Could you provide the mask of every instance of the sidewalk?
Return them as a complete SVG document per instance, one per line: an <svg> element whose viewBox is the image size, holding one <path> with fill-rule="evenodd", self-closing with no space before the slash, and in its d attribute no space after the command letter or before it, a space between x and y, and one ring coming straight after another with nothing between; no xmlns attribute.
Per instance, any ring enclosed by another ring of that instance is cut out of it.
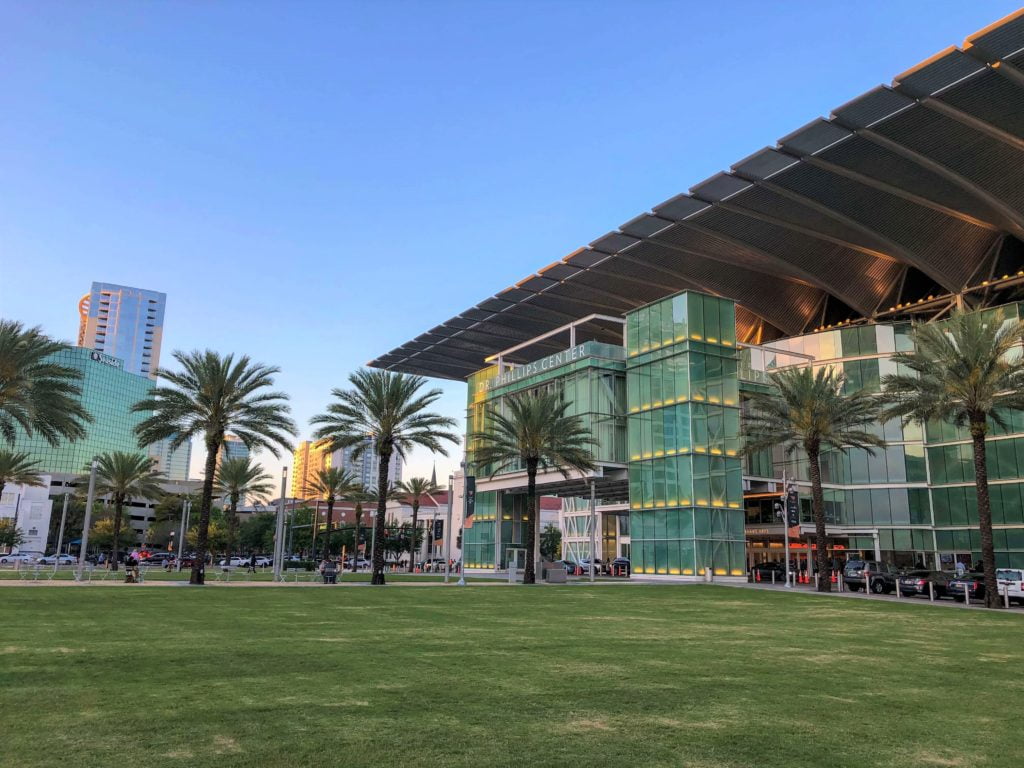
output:
<svg viewBox="0 0 1024 768"><path fill-rule="evenodd" d="M759 583L751 583L719 583L720 586L816 596L910 604L927 606L954 607L962 610L979 609L983 607L980 601L974 601L968 606L951 598L938 598L933 602L926 598L909 596L897 597L895 593L878 595L861 591L855 592L849 590L841 592L836 591L834 584L832 592L824 593L817 592L813 585L798 585L788 588L781 584ZM1009 612L1024 615L1024 606L1011 605Z"/></svg>

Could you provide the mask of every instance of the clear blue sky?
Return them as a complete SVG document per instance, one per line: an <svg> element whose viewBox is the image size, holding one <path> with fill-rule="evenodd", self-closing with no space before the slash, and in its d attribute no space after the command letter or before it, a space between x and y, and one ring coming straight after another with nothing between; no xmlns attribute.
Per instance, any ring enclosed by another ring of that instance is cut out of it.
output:
<svg viewBox="0 0 1024 768"><path fill-rule="evenodd" d="M0 313L72 340L77 328L76 302L95 279L163 291L169 295L163 351L201 347L244 353L282 368L279 384L290 393L302 432L350 371L858 95L1017 8L1016 2L597 2L158 2L6 0L0 14ZM446 383L442 411L461 418L465 385ZM416 455L410 472L429 473L430 456ZM440 459L437 475L446 476L452 461Z"/></svg>

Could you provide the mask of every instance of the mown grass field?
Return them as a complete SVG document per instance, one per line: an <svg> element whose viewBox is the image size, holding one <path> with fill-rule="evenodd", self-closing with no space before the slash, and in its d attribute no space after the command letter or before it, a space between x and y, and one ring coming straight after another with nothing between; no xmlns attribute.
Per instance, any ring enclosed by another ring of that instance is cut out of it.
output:
<svg viewBox="0 0 1024 768"><path fill-rule="evenodd" d="M217 588L81 588L5 587L0 590L0 765L7 766L451 766L649 766L821 768L1021 766L1024 753L1021 718L1024 707L1024 619L1017 615L703 586L572 586L561 587Z"/></svg>

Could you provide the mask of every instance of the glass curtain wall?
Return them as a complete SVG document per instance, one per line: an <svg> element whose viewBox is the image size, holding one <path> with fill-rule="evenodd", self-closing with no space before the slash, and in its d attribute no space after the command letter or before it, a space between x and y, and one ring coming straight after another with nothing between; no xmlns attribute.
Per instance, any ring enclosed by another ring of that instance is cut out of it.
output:
<svg viewBox="0 0 1024 768"><path fill-rule="evenodd" d="M703 575L708 567L717 575L744 575L745 569L744 514L742 507L742 463L739 457L740 441L739 385L734 302L694 292L685 292L627 314L627 384L630 520L632 569L636 573L659 575Z"/></svg>

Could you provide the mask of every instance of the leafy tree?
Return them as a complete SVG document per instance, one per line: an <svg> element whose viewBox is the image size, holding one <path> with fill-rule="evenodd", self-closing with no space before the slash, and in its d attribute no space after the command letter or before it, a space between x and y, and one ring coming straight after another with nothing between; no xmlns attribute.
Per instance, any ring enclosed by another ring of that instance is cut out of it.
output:
<svg viewBox="0 0 1024 768"><path fill-rule="evenodd" d="M276 518L274 513L266 513L257 513L240 525L239 532L239 543L242 551L262 553L273 551L273 540L276 524Z"/></svg>
<svg viewBox="0 0 1024 768"><path fill-rule="evenodd" d="M65 549L72 537L71 532L82 530L84 523L85 500L76 493L72 493L69 498L63 545ZM50 517L47 539L48 545L56 548L60 535L60 526L64 500L64 495L51 496L53 512Z"/></svg>
<svg viewBox="0 0 1024 768"><path fill-rule="evenodd" d="M185 502L190 502L193 507L197 507L199 499L197 493L186 491L178 491L164 494L157 502L153 509L154 520L153 527L154 537L146 539L151 542L160 541L162 546L169 546L171 539L175 541L176 550L180 551L183 543L176 541L184 513Z"/></svg>
<svg viewBox="0 0 1024 768"><path fill-rule="evenodd" d="M114 538L114 518L111 516L105 516L98 519L94 522L89 535L89 545L95 552L110 551L116 551L113 546ZM118 536L119 542L118 546L121 547L120 540L121 536L124 535L124 531L118 530ZM126 546L130 545L134 546L134 542L125 542ZM134 531L131 529L132 533L128 535L134 535ZM115 567L112 563L111 567Z"/></svg>
<svg viewBox="0 0 1024 768"><path fill-rule="evenodd" d="M197 553L190 577L190 584L203 584L205 555L209 547L209 528L217 459L229 431L237 436L250 451L262 448L278 458L280 448L291 449L290 438L298 432L290 417L285 394L273 390L273 376L279 369L254 363L246 356L222 355L208 350L189 352L175 351L173 356L182 368L181 373L160 369L156 374L168 385L155 387L147 397L135 404L134 411L152 413L136 429L141 445L145 446L167 439L172 450L194 437L201 438L206 449L205 471L202 489L196 546Z"/></svg>
<svg viewBox="0 0 1024 768"><path fill-rule="evenodd" d="M0 449L0 491L6 483L23 484L28 486L41 487L44 483L38 472L38 462L30 459L29 454L22 452L14 452Z"/></svg>
<svg viewBox="0 0 1024 768"><path fill-rule="evenodd" d="M845 377L827 365L816 370L809 367L789 368L769 374L770 391L750 394L752 410L745 419L745 452L752 453L782 445L788 456L802 449L808 458L810 479L812 487L812 510L816 531L816 567L819 574L818 591L831 592L830 569L827 548L825 507L821 482L820 454L824 448L845 452L851 447L865 449L869 455L874 455L874 448L885 445L880 438L868 431L879 418L880 409L878 399L863 390L844 393Z"/></svg>
<svg viewBox="0 0 1024 768"><path fill-rule="evenodd" d="M142 454L116 451L99 455L96 476L96 494L100 496L107 495L114 507L111 547L112 555L111 566L114 571L118 569L117 554L119 547L119 540L124 505L134 499L158 499L162 493L160 485L163 475L153 469L154 459Z"/></svg>
<svg viewBox="0 0 1024 768"><path fill-rule="evenodd" d="M902 418L904 422L946 421L968 429L973 444L973 458L985 588L985 602L988 607L1000 607L996 570L986 454L986 439L990 423L1005 428L1008 412L1024 409L1024 361L1017 346L1024 340L1024 322L1006 319L1001 311L956 311L947 320L937 323L915 325L912 332L915 351L896 353L891 359L908 372L884 376L883 381L888 416Z"/></svg>
<svg viewBox="0 0 1024 768"><path fill-rule="evenodd" d="M250 457L241 457L224 459L216 471L214 493L228 501L228 507L225 513L227 532L227 550L234 551L237 545L238 527L237 509L240 501L246 497L251 497L257 501L264 502L268 494L272 492L271 476L265 472L260 464L254 463Z"/></svg>
<svg viewBox="0 0 1024 768"><path fill-rule="evenodd" d="M383 537L388 489L388 471L392 455L396 452L404 459L415 444L446 456L443 442L458 443L458 436L450 430L457 424L454 419L428 411L442 394L439 388L421 392L426 380L422 377L377 370L364 369L349 375L350 389L335 388L332 392L335 401L329 404L326 413L314 417L310 422L318 427L314 433L315 439L328 441L332 449L352 447L355 459L367 450L375 451L379 460L377 487L377 515L375 521L376 538L379 542ZM372 585L385 584L383 551L378 550L374 555Z"/></svg>
<svg viewBox="0 0 1024 768"><path fill-rule="evenodd" d="M228 526L224 515L214 513L209 520L207 528L207 551L211 556L225 552L228 544ZM200 533L200 526L198 522L190 526L186 534L186 540L190 548L197 550Z"/></svg>
<svg viewBox="0 0 1024 768"><path fill-rule="evenodd" d="M25 536L22 530L16 527L13 518L8 519L0 519L0 547L14 548L19 547L25 542Z"/></svg>
<svg viewBox="0 0 1024 768"><path fill-rule="evenodd" d="M418 514L423 496L436 493L440 490L431 479L420 477L414 477L397 484L397 489L410 503L412 510L412 518L411 525L413 530L418 530ZM409 563L408 571L412 573L415 567L416 559L415 549L412 545L413 543L410 538Z"/></svg>
<svg viewBox="0 0 1024 768"><path fill-rule="evenodd" d="M561 559L562 547L562 535L559 528L549 523L541 532L540 550L543 558L550 561Z"/></svg>
<svg viewBox="0 0 1024 768"><path fill-rule="evenodd" d="M25 329L18 321L0 320L0 435L9 445L14 446L17 425L30 437L37 433L55 447L63 440L72 441L86 437L85 425L93 419L79 401L81 372L76 369L60 365L47 359L65 347L43 334L39 328Z"/></svg>
<svg viewBox="0 0 1024 768"><path fill-rule="evenodd" d="M330 552L330 546L333 523L333 514L335 503L340 499L349 497L362 491L362 487L355 475L345 469L337 467L319 470L310 482L306 492L326 502L327 507L326 526L323 538L323 557L328 559Z"/></svg>
<svg viewBox="0 0 1024 768"><path fill-rule="evenodd" d="M590 449L594 442L582 420L577 416L566 414L570 404L557 392L523 393L505 398L506 414L493 407L487 411L491 429L470 435L476 467L489 467L491 477L505 469L525 467L527 474L528 510L528 542L524 584L535 584L535 550L538 540L538 511L536 480L538 469L558 471L567 478L571 469L583 473L595 468Z"/></svg>

